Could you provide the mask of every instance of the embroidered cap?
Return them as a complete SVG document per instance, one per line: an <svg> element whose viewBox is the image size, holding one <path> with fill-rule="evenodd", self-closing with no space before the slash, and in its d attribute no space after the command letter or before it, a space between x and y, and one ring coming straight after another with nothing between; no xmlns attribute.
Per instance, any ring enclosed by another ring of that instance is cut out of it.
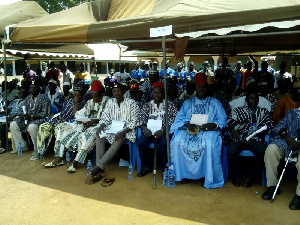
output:
<svg viewBox="0 0 300 225"><path fill-rule="evenodd" d="M117 88L126 89L126 86L118 82L114 82L113 87L112 85L112 89Z"/></svg>
<svg viewBox="0 0 300 225"><path fill-rule="evenodd" d="M139 85L137 84L131 84L129 89L132 90L139 89Z"/></svg>

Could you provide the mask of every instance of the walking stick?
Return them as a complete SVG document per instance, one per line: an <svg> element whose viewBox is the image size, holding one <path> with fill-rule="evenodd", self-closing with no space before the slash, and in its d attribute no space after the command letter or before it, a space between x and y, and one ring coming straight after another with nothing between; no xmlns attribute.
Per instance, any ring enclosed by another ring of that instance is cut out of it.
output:
<svg viewBox="0 0 300 225"><path fill-rule="evenodd" d="M273 203L276 195L276 193L278 189L282 179L288 163L294 160L293 159L291 156L293 152L294 153L295 153L299 151L299 150L295 152L291 151L290 152L286 160L286 162L283 170L280 177L275 190L271 199L270 202Z"/></svg>
<svg viewBox="0 0 300 225"><path fill-rule="evenodd" d="M157 144L157 140L155 137L154 146L154 156L153 171L153 189L156 189L156 174L157 170L156 172L157 162L157 148L158 142Z"/></svg>

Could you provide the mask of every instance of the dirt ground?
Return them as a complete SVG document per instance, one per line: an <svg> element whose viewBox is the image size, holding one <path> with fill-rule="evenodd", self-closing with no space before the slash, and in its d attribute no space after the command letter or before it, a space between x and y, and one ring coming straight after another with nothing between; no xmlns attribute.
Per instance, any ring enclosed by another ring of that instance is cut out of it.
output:
<svg viewBox="0 0 300 225"><path fill-rule="evenodd" d="M285 181L282 186L282 194L277 196L274 203L262 200L261 195L265 190L259 181L253 186L246 189L242 187L237 188L232 185L230 179L223 188L207 190L203 188L200 181L194 181L187 184L176 183L176 187L172 189L162 185L161 171L158 171L157 189L152 189L153 179L152 173L140 179L134 172L134 178L131 182L127 178L127 167L118 167L118 160L113 160L106 171L107 175L116 179L111 187L102 187L99 183L92 185L85 184L86 174L86 165L82 165L75 174L68 174L66 166L57 167L49 169L42 166L42 161L29 161L31 152L25 152L23 156L7 153L0 155L0 179L1 183L0 196L1 201L0 224L74 224L185 224L271 224L299 224L300 218L300 211L289 210L288 206L295 193L296 183ZM46 162L52 161L53 156L45 157Z"/></svg>

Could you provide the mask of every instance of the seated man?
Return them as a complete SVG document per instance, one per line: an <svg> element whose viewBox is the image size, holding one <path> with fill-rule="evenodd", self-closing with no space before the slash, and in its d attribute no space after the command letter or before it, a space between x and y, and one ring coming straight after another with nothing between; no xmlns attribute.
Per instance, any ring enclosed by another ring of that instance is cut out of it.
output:
<svg viewBox="0 0 300 225"><path fill-rule="evenodd" d="M49 93L48 91L47 95L52 105L56 106L59 112L60 112L63 106L64 100L64 95L59 91L57 91L57 83L54 79L50 79L48 82Z"/></svg>
<svg viewBox="0 0 300 225"><path fill-rule="evenodd" d="M73 149L78 148L78 141L77 137L83 132L90 127L92 128L95 125L99 123L100 114L102 107L102 99L103 91L101 82L98 80L94 80L91 89L92 99L87 102L82 109L78 111L80 102L75 99L74 104L73 112L76 116L87 117L92 120L87 122L82 122L78 121L75 123L69 123L65 122L58 125L56 134L57 133L55 145L54 149L55 151L55 160L49 163L45 164L45 167L50 168L63 164L63 157L65 149L67 146ZM89 138L93 141L94 137L90 137L86 137L85 142L90 142Z"/></svg>
<svg viewBox="0 0 300 225"><path fill-rule="evenodd" d="M92 86L91 93L96 102L99 102L100 106L97 111L97 117L90 122L86 123L85 127L81 130L77 130L77 131L68 141L65 145L65 147L71 149L71 148L76 149L77 147L78 152L75 158L68 169L68 172L76 172L78 163L84 163L87 154L93 150L96 144L96 132L99 127L101 123L100 119L102 115L108 101L111 98L103 95L105 91L100 81L97 80L93 82ZM95 99L95 95L96 97L101 100Z"/></svg>
<svg viewBox="0 0 300 225"><path fill-rule="evenodd" d="M30 86L29 93L30 91L30 95L26 97L24 103L24 107L25 111L22 110L21 115L14 121L10 124L10 129L16 146L18 146L18 143L21 143L24 151L28 150L28 147L22 136L22 132L27 132L30 134L34 147L34 151L37 151L37 134L39 126L44 122L45 118L49 116L51 111L51 105L49 100L47 96L39 93L39 84L38 80L34 80ZM17 149L13 149L12 153L17 153Z"/></svg>
<svg viewBox="0 0 300 225"><path fill-rule="evenodd" d="M227 125L231 135L230 134L231 139L229 143L228 150L228 155L229 163L233 171L234 176L233 177L232 184L237 187L241 185L240 162L239 157L239 153L243 150L247 149L252 151L256 155L254 161L253 166L249 173L248 177L243 184L243 187L247 188L253 185L253 181L256 175L259 170L263 165L263 158L266 146L265 147L264 138L265 134L273 127L273 122L269 116L269 112L266 108L261 108L257 105L259 100L257 91L253 90L246 93L246 98L247 106L239 107L232 111L228 119ZM261 129L263 126L267 126L267 129L248 141L246 139L249 135L256 131L252 128Z"/></svg>
<svg viewBox="0 0 300 225"><path fill-rule="evenodd" d="M186 100L178 113L172 126L169 132L174 134L170 144L170 148L171 162L174 163L175 169L175 180L180 181L183 179L199 179L204 177L205 179L204 187L208 189L222 187L224 183L221 160L222 137L220 135L220 130L226 126L226 114L220 102L215 98L207 96L207 76L203 73L197 73L195 77L196 93L196 97ZM208 116L207 122L206 122L200 126L190 123L193 114L202 114L202 117ZM187 130L182 130L183 125L187 127Z"/></svg>
<svg viewBox="0 0 300 225"><path fill-rule="evenodd" d="M270 200L275 192L276 186L278 182L278 173L277 168L279 164L281 158L289 155L290 151L299 150L300 148L299 136L300 122L299 117L300 111L299 107L295 109L291 109L272 131L276 136L271 140L271 144L267 147L264 158L266 168L267 184L268 190L261 196L265 200ZM296 190L296 194L293 199L289 205L289 208L293 210L300 210L300 156L299 151L296 155L298 159L296 166L298 173L297 177L298 183ZM280 189L278 189L276 195L280 194ZM298 141L294 140L298 137Z"/></svg>
<svg viewBox="0 0 300 225"><path fill-rule="evenodd" d="M14 121L17 116L19 116L20 112L22 112L22 106L24 102L24 100L27 96L28 95L28 91L23 87L19 90L19 98L12 101L7 108L8 112L8 114L7 121L10 122ZM7 149L6 142L7 131L6 128L6 123L0 123L0 137L1 143L0 154L4 153ZM13 149L16 149L16 146L14 144L14 142L12 142L13 144Z"/></svg>
<svg viewBox="0 0 300 225"><path fill-rule="evenodd" d="M300 107L300 82L298 81L296 82L294 82L292 87L291 94L290 94L279 99L276 106L274 111L272 115L272 119L274 120L275 125L285 117L285 115L289 110Z"/></svg>
<svg viewBox="0 0 300 225"><path fill-rule="evenodd" d="M167 142L165 133L166 125L165 115L166 115L165 109L164 90L164 85L160 82L155 82L153 85L153 99L148 103L144 104L140 112L139 118L140 122L139 123L143 133L143 135L139 137L137 145L138 145L139 154L141 159L142 167L141 171L139 172L138 176L142 177L149 173L152 167L151 164L151 157L149 154L148 145L155 140L158 144L158 150L162 158L162 167L164 172L164 170L168 161L167 152ZM172 102L168 101L168 124L171 126L174 121L178 111ZM162 127L154 133L147 127L148 119L161 120L162 122Z"/></svg>
<svg viewBox="0 0 300 225"><path fill-rule="evenodd" d="M87 180L86 179L86 184L93 184L101 180L105 175L105 170L112 159L120 148L123 143L128 139L129 141L134 142L136 137L136 133L134 128L136 127L138 120L139 107L135 101L131 99L124 98L124 91L126 87L119 83L115 83L113 90L112 89L114 98L109 100L101 117L101 124L96 133L96 166L91 170L91 174ZM123 128L119 127L121 129L116 133L108 133L112 123L116 121L124 124ZM112 146L105 152L105 144L107 140ZM100 138L99 133L101 136Z"/></svg>
<svg viewBox="0 0 300 225"><path fill-rule="evenodd" d="M69 99L63 103L63 106L59 116L56 117L40 125L38 132L37 147L37 152L34 152L33 155L30 159L31 160L35 160L39 159L39 155L40 151L46 152L45 151L47 150L45 145L45 141L48 137L50 141L54 132L54 130L57 126L59 124L65 122L69 122L70 120L75 118L74 116L76 112L76 110L74 113L74 105L77 104L79 110L82 109L86 102L83 99L84 92L82 90L82 86L80 85L76 85L75 83L74 87L75 93L75 98L73 99Z"/></svg>

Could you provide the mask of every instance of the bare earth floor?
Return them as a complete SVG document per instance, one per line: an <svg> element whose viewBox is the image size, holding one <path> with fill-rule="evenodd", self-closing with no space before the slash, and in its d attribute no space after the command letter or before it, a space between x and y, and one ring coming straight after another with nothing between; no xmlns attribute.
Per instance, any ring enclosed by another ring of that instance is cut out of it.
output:
<svg viewBox="0 0 300 225"><path fill-rule="evenodd" d="M102 187L99 183L87 186L84 182L86 178L86 168L83 164L75 174L66 173L66 166L49 169L42 167L42 161L28 161L32 152L25 152L22 157L8 153L0 155L0 180L1 184L0 193L1 204L0 217L0 224L25 224L73 224L105 224L223 224L300 224L300 211L289 210L288 206L295 193L296 182L283 182L282 187L282 194L278 196L273 204L268 201L262 201L261 194L266 190L258 182L250 188L234 187L229 180L223 188L208 190L202 187L200 181L195 181L188 184L176 183L176 188L172 189L162 186L161 170L158 174L157 190L152 188L152 173L140 179L136 174L136 170L132 181L127 180L127 167L118 167L117 161L113 161L107 169L107 175L116 179L111 187ZM46 162L52 161L52 157L47 157Z"/></svg>

